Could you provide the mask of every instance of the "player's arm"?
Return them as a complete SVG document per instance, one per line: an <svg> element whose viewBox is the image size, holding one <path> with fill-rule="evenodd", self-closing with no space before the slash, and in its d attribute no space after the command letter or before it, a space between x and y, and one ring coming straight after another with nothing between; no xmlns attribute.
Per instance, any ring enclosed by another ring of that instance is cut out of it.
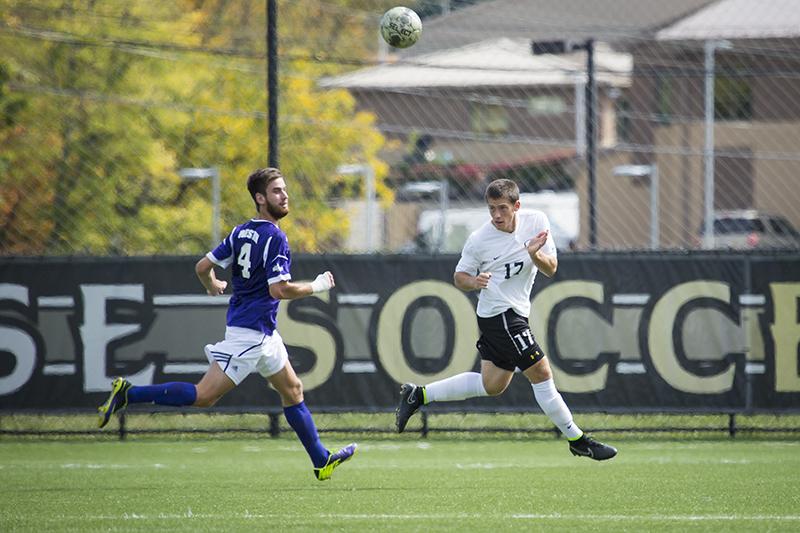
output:
<svg viewBox="0 0 800 533"><path fill-rule="evenodd" d="M544 230L531 239L527 243L527 250L537 269L550 278L556 273L558 264L557 257L544 253L542 248L547 241L549 234L549 230Z"/></svg>
<svg viewBox="0 0 800 533"><path fill-rule="evenodd" d="M480 290L488 287L491 276L491 272L480 272L480 264L473 234L467 240L462 251L461 257L455 269L454 276L454 285L459 289L466 292L476 290ZM478 272L474 275L469 272Z"/></svg>
<svg viewBox="0 0 800 533"><path fill-rule="evenodd" d="M216 279L214 268L214 263L204 255L195 265L195 271L198 278L206 290L207 294L213 296L217 296L222 294L227 286L227 281Z"/></svg>
<svg viewBox="0 0 800 533"><path fill-rule="evenodd" d="M304 297L312 294L329 290L335 286L335 282L331 272L327 271L319 274L313 282L293 282L286 280L277 281L269 285L269 293L273 298L290 300Z"/></svg>
<svg viewBox="0 0 800 533"><path fill-rule="evenodd" d="M454 285L458 288L463 291L481 290L488 286L491 276L491 272L481 272L474 276L464 272L458 271L454 273Z"/></svg>

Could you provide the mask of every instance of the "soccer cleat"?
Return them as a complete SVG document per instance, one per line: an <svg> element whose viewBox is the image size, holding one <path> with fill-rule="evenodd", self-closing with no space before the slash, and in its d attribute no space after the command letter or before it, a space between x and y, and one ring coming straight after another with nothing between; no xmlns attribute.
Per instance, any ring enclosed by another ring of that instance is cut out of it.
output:
<svg viewBox="0 0 800 533"><path fill-rule="evenodd" d="M401 399L396 410L396 426L399 434L403 432L410 418L424 404L422 387L409 383L401 385L400 394Z"/></svg>
<svg viewBox="0 0 800 533"><path fill-rule="evenodd" d="M357 443L351 443L335 453L329 455L326 464L320 468L314 468L314 473L318 480L322 481L330 479L335 468L346 461L352 458L357 449Z"/></svg>
<svg viewBox="0 0 800 533"><path fill-rule="evenodd" d="M103 428L108 422L112 414L121 410L127 406L127 393L131 386L131 382L119 377L113 380L111 392L106 402L98 408L99 417L98 422L98 427Z"/></svg>
<svg viewBox="0 0 800 533"><path fill-rule="evenodd" d="M584 434L579 438L569 442L569 448L571 453L575 456L582 456L591 458L598 461L613 458L617 453L617 449L612 446L606 445L596 440L589 436Z"/></svg>

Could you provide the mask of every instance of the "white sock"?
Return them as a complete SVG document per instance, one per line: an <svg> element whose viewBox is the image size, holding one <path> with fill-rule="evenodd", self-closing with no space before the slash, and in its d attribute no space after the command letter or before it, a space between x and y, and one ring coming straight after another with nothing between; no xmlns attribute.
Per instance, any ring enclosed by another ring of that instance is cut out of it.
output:
<svg viewBox="0 0 800 533"><path fill-rule="evenodd" d="M488 396L483 385L481 373L467 372L438 381L432 383L425 386L425 402L463 400L468 398Z"/></svg>
<svg viewBox="0 0 800 533"><path fill-rule="evenodd" d="M536 401L544 412L566 437L571 440L579 438L583 433L581 429L573 422L572 414L555 386L552 378L545 381L538 383L532 385Z"/></svg>

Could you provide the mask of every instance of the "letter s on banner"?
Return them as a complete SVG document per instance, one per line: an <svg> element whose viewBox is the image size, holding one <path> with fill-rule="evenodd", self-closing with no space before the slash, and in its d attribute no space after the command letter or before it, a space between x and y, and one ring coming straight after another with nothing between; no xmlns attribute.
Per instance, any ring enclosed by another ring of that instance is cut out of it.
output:
<svg viewBox="0 0 800 533"><path fill-rule="evenodd" d="M12 327L8 324L0 325L0 352L9 353L17 360L11 373L0 378L0 396L11 394L24 386L31 378L36 366L37 349L34 339L24 331ZM0 283L0 299L14 300L28 307L29 303L28 288L21 285L6 283Z"/></svg>
<svg viewBox="0 0 800 533"><path fill-rule="evenodd" d="M469 371L474 367L477 357L477 350L475 346L479 333L474 306L464 293L450 284L433 280L425 280L409 284L394 292L381 309L376 332L379 361L388 374L398 383L410 382L425 383L445 378L457 373ZM428 296L440 298L448 307L453 315L455 327L453 352L448 365L442 371L432 374L422 374L417 372L408 365L403 351L402 330L405 315L410 305L416 300Z"/></svg>
<svg viewBox="0 0 800 533"><path fill-rule="evenodd" d="M18 329L12 328L5 325L0 325L0 352L11 353L17 361L11 374L0 377L0 396L7 395L15 392L24 386L32 376L36 365L36 345L34 339L26 333Z"/></svg>
<svg viewBox="0 0 800 533"><path fill-rule="evenodd" d="M314 354L315 362L312 368L305 373L300 374L304 390L309 391L322 385L329 379L333 372L336 360L336 341L327 329L316 324L293 320L288 313L289 301L280 304L277 319L281 336L285 344L308 349ZM323 292L313 295L327 303L330 298L330 292Z"/></svg>

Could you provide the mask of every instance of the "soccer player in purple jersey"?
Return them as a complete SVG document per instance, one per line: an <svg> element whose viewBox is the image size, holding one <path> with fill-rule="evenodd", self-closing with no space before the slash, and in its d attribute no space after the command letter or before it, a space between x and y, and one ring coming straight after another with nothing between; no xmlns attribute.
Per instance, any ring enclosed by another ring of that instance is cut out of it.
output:
<svg viewBox="0 0 800 533"><path fill-rule="evenodd" d="M120 411L130 403L155 403L160 405L210 407L255 371L267 379L280 395L287 420L303 444L311 459L317 479L328 480L337 466L353 456L358 445L351 444L334 453L329 452L321 442L311 414L304 403L303 387L290 362L276 323L279 300L294 299L329 290L335 285L333 276L329 271L319 274L313 282L292 282L290 273L291 255L287 239L278 222L289 213L289 198L284 178L277 168L258 169L248 177L247 187L255 203L258 217L238 226L213 250L198 261L195 268L196 274L210 296L220 296L227 287L227 281L216 279L214 267L232 267L233 294L229 302L225 339L213 345L206 345L205 354L211 365L197 385L183 382L174 382L149 386L134 386L123 378L115 378L108 400L99 409L99 427L105 427L113 413Z"/></svg>

